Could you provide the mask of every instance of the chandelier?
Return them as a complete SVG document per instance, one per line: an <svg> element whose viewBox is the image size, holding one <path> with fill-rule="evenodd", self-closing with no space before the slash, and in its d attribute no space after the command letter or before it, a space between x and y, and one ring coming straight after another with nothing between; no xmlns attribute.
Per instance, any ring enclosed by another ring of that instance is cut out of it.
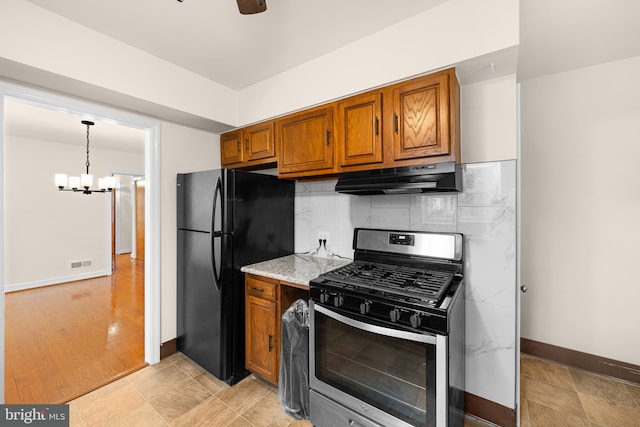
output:
<svg viewBox="0 0 640 427"><path fill-rule="evenodd" d="M54 178L55 180L55 184L60 191L67 191L80 192L84 194L92 194L93 192L104 193L108 191L111 192L115 186L115 178L112 176L103 177L98 179L98 189L92 189L93 183L93 175L89 173L90 162L89 159L89 132L90 126L94 126L94 122L84 120L80 122L87 126L86 137L86 173L82 174L79 176L67 176L67 174L56 173Z"/></svg>

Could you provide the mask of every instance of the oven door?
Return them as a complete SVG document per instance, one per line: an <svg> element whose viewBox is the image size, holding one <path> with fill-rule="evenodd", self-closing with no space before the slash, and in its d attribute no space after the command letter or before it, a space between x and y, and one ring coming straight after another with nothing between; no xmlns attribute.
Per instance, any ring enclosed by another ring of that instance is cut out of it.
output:
<svg viewBox="0 0 640 427"><path fill-rule="evenodd" d="M408 332L370 323L363 319L344 315L310 301L310 388L316 393L345 407L345 413L355 413L372 421L370 425L419 426L446 426L447 410L447 336ZM321 403L322 399L312 399L310 410L311 420L315 426L337 425L337 417L327 421L326 414L334 415L335 411L328 408L314 408L314 400ZM354 424L354 418L345 415L346 425L368 425L359 421Z"/></svg>

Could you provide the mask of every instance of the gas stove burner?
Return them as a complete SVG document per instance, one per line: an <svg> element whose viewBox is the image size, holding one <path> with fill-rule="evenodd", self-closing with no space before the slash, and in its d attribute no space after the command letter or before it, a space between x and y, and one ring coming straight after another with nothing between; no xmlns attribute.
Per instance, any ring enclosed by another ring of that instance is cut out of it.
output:
<svg viewBox="0 0 640 427"><path fill-rule="evenodd" d="M362 288L383 293L384 295L421 301L430 305L437 304L440 300L454 277L452 272L407 267L403 266L374 263L354 262L324 275L325 280L344 284L357 288Z"/></svg>

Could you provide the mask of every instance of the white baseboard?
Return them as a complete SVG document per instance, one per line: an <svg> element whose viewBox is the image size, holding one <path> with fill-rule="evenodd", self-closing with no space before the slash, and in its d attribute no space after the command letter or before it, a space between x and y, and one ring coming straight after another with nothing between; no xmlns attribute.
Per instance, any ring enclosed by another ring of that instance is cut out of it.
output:
<svg viewBox="0 0 640 427"><path fill-rule="evenodd" d="M99 270L85 273L53 278L45 279L36 281L13 284L6 284L4 291L6 293L53 285L69 282L94 278L111 275L111 270Z"/></svg>

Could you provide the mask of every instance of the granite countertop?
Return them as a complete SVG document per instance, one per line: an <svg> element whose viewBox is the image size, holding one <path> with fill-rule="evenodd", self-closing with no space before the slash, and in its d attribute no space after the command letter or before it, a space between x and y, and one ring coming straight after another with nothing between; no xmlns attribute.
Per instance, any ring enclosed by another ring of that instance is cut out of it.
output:
<svg viewBox="0 0 640 427"><path fill-rule="evenodd" d="M309 281L324 273L350 263L352 260L341 258L326 258L307 255L293 254L283 257L248 265L241 267L242 272L258 275L288 282L308 286Z"/></svg>

